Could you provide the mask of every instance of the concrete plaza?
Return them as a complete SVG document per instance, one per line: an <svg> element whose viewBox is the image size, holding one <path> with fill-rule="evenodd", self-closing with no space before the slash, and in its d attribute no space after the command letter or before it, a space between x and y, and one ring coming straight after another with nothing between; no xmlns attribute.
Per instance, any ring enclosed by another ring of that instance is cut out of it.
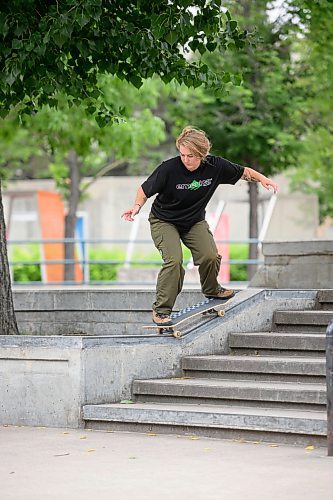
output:
<svg viewBox="0 0 333 500"><path fill-rule="evenodd" d="M1 500L92 500L121 500L258 500L332 500L333 490L333 457L327 457L326 449L309 446L295 447L271 443L220 440L183 436L92 431L80 429L43 428L0 426L0 445L1 455L0 468Z"/></svg>

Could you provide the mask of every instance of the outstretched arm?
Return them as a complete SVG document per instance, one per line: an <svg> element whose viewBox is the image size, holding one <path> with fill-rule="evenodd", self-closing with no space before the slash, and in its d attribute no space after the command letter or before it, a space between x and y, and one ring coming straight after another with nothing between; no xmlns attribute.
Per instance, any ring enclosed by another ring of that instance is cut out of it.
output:
<svg viewBox="0 0 333 500"><path fill-rule="evenodd" d="M137 191L137 192L134 205L129 209L122 214L121 217L123 218L127 221L132 221L134 220L134 216L139 212L141 208L147 200L147 198L141 186L140 186Z"/></svg>
<svg viewBox="0 0 333 500"><path fill-rule="evenodd" d="M264 176L264 175L253 169L248 167L244 167L244 172L241 178L241 179L245 180L249 182L257 182L261 184L264 188L268 190L273 189L274 194L278 191L278 185L270 179Z"/></svg>

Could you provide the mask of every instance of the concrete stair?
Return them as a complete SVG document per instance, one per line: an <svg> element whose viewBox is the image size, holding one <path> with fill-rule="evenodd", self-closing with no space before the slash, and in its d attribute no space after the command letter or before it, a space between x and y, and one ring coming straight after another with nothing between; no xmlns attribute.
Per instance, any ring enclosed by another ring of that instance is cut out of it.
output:
<svg viewBox="0 0 333 500"><path fill-rule="evenodd" d="M259 440L288 443L326 445L326 426L325 333L328 323L333 317L333 292L324 290L318 294L316 309L309 311L274 311L271 332L229 333L229 354L187 356L182 359L182 377L169 379L137 380L133 382L133 404L88 405L84 407L84 417L87 427L92 428L153 432L184 433L214 437Z"/></svg>
<svg viewBox="0 0 333 500"><path fill-rule="evenodd" d="M325 332L328 324L333 318L333 311L321 310L323 311L275 311L273 319L276 331L292 332L301 330L303 333L312 332Z"/></svg>
<svg viewBox="0 0 333 500"><path fill-rule="evenodd" d="M322 383L325 376L325 360L321 357L297 357L284 356L246 355L221 355L219 356L196 356L183 358L182 366L184 371L185 376L205 378L241 380L295 382L307 382Z"/></svg>
<svg viewBox="0 0 333 500"><path fill-rule="evenodd" d="M311 412L304 410L296 410L276 408L254 408L243 406L234 407L223 405L218 406L202 405L150 403L137 403L133 404L87 405L84 408L83 417L88 423L87 427L91 429L145 432L188 434L217 438L259 440L283 443L306 444L323 444L326 436L326 413L321 411Z"/></svg>
<svg viewBox="0 0 333 500"><path fill-rule="evenodd" d="M164 402L178 402L204 404L230 404L234 403L242 405L259 405L264 404L273 407L280 403L284 403L286 407L296 409L301 408L318 409L326 403L325 385L318 383L306 383L274 382L251 380L198 379L193 379L175 380L177 379L135 381L133 385L133 391L136 401L143 402Z"/></svg>

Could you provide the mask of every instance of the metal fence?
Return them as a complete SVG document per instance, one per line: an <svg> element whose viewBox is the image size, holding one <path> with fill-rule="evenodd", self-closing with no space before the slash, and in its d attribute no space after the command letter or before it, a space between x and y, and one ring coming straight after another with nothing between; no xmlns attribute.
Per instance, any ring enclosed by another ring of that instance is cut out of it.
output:
<svg viewBox="0 0 333 500"><path fill-rule="evenodd" d="M74 285L82 284L87 285L91 284L98 285L123 285L127 284L146 285L151 285L156 282L147 280L122 282L117 279L100 281L91 279L90 269L92 265L112 265L118 268L125 268L127 269L141 266L145 268L152 267L159 267L162 262L161 258L151 259L134 259L129 249L133 250L133 245L144 246L148 246L147 254L156 250L151 240L136 240L134 241L122 239L117 240L111 239L68 239L22 240L8 240L9 263L11 271L13 283L19 285L36 284L41 285L46 284L51 285L55 284L60 285ZM42 276L41 281L16 281L14 272L15 266L40 266L41 270L48 266L75 264L81 266L82 272L82 279L80 282L76 281L61 281L51 282L45 279L45 273L41 272ZM64 245L65 243L74 244L77 257L74 259L47 259L42 257L37 259L15 259L11 257L11 249L15 246L26 248L33 245L40 247L40 255L43 255L43 245L59 244ZM93 259L89 258L89 252L93 245L99 246L105 250L107 247L111 249L119 248L123 249L124 257L113 259ZM220 266L226 266L247 265L258 266L263 264L263 260L259 259L223 259ZM260 252L262 242L257 239L245 239L243 240L217 240L216 243L224 245L237 244L257 245ZM184 260L183 264L186 268L191 266L191 260ZM247 284L247 281L241 283Z"/></svg>

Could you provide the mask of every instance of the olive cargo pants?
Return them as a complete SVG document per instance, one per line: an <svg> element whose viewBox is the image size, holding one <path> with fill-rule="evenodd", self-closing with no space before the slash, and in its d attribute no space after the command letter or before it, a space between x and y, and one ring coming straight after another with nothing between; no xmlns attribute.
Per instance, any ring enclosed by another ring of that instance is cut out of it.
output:
<svg viewBox="0 0 333 500"><path fill-rule="evenodd" d="M221 257L218 252L213 236L209 229L208 223L204 220L194 224L188 232L180 234L175 225L161 220L150 214L149 219L152 238L163 259L163 264L157 279L156 292L156 299L153 305L153 309L158 313L163 314L170 314L178 295L182 289L185 272L182 265L183 261L181 242L190 249L193 257L194 265L199 266L199 272L202 291L204 295L215 295L219 288L217 277L219 272Z"/></svg>

